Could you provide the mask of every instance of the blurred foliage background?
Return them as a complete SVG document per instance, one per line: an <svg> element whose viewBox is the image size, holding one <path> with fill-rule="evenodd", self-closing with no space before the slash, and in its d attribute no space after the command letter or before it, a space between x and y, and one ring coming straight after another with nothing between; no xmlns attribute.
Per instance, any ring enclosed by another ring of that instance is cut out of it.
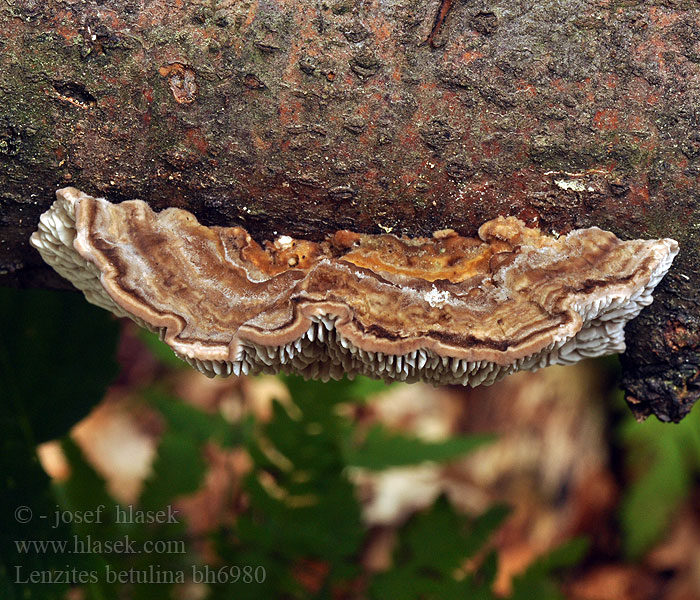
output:
<svg viewBox="0 0 700 600"><path fill-rule="evenodd" d="M207 380L184 365L157 338L86 303L79 294L0 289L0 427L2 494L0 598L137 599L430 599L477 598L614 600L680 600L700 598L700 432L697 409L680 425L633 421L615 387L615 358L512 376L487 389L386 384L363 378L324 383L289 376Z"/></svg>

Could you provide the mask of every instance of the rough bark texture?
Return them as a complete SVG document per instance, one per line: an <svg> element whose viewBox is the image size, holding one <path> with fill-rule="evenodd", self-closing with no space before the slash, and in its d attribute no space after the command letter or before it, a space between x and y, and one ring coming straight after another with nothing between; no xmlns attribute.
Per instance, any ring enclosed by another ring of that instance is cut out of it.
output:
<svg viewBox="0 0 700 600"><path fill-rule="evenodd" d="M472 236L481 223L498 215L514 215L553 232L596 224L625 238L675 237L682 251L654 303L629 330L624 382L636 414L679 420L700 394L700 267L700 8L695 1L498 0L494 2L445 0L208 0L200 2L153 0L4 0L0 14L0 281L17 285L61 285L26 242L40 215L52 201L54 189L70 184L114 200L140 197L155 207L188 207L206 224L242 224L260 240L281 233L318 239L337 229L419 235L448 227Z"/></svg>

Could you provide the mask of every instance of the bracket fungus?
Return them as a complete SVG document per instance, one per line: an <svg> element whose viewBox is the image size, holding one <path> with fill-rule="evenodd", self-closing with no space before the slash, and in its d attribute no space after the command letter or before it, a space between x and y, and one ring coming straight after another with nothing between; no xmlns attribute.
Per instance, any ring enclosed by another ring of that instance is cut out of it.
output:
<svg viewBox="0 0 700 600"><path fill-rule="evenodd" d="M242 227L204 227L190 212L172 207L156 214L144 201L135 200L114 204L68 187L57 192L57 200L43 216L31 240L46 262L83 292L89 301L156 332L185 361L208 376L286 371L323 379L359 374L390 380L423 381L434 383L489 384L509 373L624 351L624 325L652 301L652 291L668 270L679 247L672 239L620 241L614 234L594 227L556 238L527 227L514 217L493 219L479 227L479 240L463 237L450 230L436 232L432 238L413 239L339 231L319 243L283 236L259 246Z"/></svg>

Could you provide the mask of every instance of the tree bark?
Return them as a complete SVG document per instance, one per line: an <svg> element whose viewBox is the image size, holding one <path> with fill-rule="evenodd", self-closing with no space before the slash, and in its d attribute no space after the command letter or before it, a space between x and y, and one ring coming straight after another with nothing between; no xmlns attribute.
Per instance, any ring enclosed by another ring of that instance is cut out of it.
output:
<svg viewBox="0 0 700 600"><path fill-rule="evenodd" d="M169 206L187 207L205 224L242 224L259 240L281 233L317 239L340 228L418 236L449 227L471 236L482 222L499 215L513 215L551 232L596 225L626 238L674 237L682 249L653 306L629 328L624 381L634 413L678 421L700 395L700 259L700 8L693 0L611 3L607 0L482 1L432 0L216 0L209 2L150 0L6 0L0 7L0 281L7 284L50 287L63 285L26 243L57 188L71 185L115 201L140 197L157 209Z"/></svg>

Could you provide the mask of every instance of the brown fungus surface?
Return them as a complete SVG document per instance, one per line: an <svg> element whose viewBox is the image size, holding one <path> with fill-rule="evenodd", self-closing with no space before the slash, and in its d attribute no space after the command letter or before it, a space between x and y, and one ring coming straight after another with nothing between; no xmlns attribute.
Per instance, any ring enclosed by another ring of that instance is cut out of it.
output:
<svg viewBox="0 0 700 600"><path fill-rule="evenodd" d="M50 265L85 293L88 300L159 333L176 354L207 375L286 371L323 379L360 374L392 380L488 384L509 373L624 351L624 324L652 301L651 293L670 266L679 246L671 239L621 241L613 234L597 228L578 230L554 239L512 217L490 220L479 229L479 239L464 238L449 230L436 232L433 238L404 238L339 231L319 244L283 236L259 246L242 227L204 227L188 212L174 207L155 214L145 202L137 200L114 204L87 195L74 188L59 189L56 202L44 215L31 241Z"/></svg>

